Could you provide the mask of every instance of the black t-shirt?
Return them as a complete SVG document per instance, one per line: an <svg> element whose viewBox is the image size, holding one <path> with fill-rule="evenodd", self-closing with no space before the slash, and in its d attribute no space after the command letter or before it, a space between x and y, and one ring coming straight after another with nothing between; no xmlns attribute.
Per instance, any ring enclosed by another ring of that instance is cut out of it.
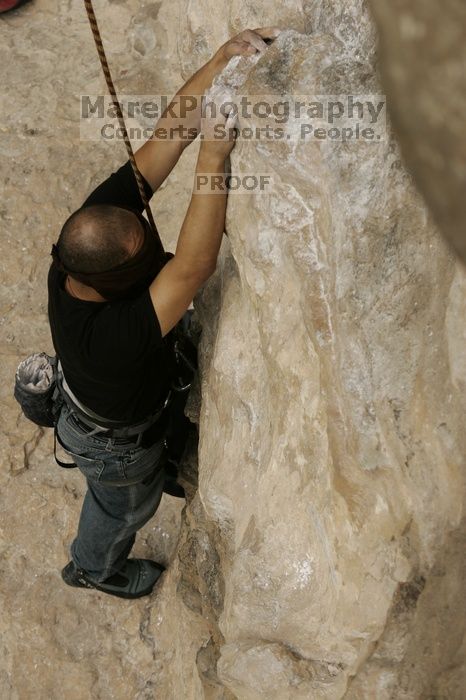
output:
<svg viewBox="0 0 466 700"><path fill-rule="evenodd" d="M162 338L160 326L148 290L135 300L104 302L83 301L70 296L64 289L66 275L51 266L48 277L48 311L53 343L67 382L71 390L82 404L104 418L135 423L154 412L168 392L174 372L173 353L170 349L169 335ZM142 212L143 205L129 161L95 189L82 206L105 204L132 208ZM148 183L144 181L148 198L153 195Z"/></svg>

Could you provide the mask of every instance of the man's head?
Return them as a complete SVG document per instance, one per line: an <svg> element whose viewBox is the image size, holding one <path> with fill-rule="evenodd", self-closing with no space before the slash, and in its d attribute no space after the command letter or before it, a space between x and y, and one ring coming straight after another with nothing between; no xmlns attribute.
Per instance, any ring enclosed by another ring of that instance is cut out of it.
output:
<svg viewBox="0 0 466 700"><path fill-rule="evenodd" d="M155 233L141 214L120 207L108 205L95 205L78 210L65 222L56 245L52 246L52 256L56 267L74 279L94 289L106 300L113 300L133 298L146 290L158 273L165 262L163 254L159 247Z"/></svg>
<svg viewBox="0 0 466 700"><path fill-rule="evenodd" d="M134 213L126 209L110 205L94 205L79 210L73 213L64 224L59 237L57 245L61 261L69 272L92 273L107 271L121 264L134 255L142 244L144 236L143 224Z"/></svg>

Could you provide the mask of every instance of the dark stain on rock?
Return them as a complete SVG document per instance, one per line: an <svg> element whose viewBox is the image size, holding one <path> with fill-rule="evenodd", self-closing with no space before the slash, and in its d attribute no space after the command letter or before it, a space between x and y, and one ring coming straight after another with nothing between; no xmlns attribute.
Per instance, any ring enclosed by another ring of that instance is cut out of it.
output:
<svg viewBox="0 0 466 700"><path fill-rule="evenodd" d="M417 601L425 586L426 582L425 576L418 575L409 581L400 583L395 593L393 601L393 615L399 615L411 611L416 607Z"/></svg>

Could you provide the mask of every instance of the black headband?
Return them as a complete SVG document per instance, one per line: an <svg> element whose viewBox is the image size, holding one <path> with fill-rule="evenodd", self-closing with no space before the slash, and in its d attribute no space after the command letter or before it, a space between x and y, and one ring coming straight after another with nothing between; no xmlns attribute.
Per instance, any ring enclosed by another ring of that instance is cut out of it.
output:
<svg viewBox="0 0 466 700"><path fill-rule="evenodd" d="M134 297L146 290L163 266L170 254L161 262L159 255L159 250L155 236L150 225L139 212L133 211L143 226L144 236L143 244L136 254L118 265L106 271L100 272L83 273L66 268L60 258L58 245L53 245L51 253L55 267L73 278L94 289L106 299L110 301Z"/></svg>

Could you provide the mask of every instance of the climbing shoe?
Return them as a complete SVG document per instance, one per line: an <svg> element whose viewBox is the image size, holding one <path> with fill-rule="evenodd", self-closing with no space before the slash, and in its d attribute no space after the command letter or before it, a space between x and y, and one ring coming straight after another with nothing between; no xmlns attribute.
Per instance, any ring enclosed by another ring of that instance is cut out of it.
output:
<svg viewBox="0 0 466 700"><path fill-rule="evenodd" d="M178 482L178 466L175 461L168 459L165 468L165 480L163 490L166 493L172 496L179 498L185 498L185 493L184 489Z"/></svg>
<svg viewBox="0 0 466 700"><path fill-rule="evenodd" d="M95 589L108 594L123 598L130 599L138 598L149 594L165 568L161 565L151 560L143 559L127 559L125 564L120 571L101 582L94 582L86 572L75 565L74 561L70 561L62 570L62 577L65 583L71 586L84 588Z"/></svg>
<svg viewBox="0 0 466 700"><path fill-rule="evenodd" d="M163 489L164 492L174 497L179 498L185 498L185 491L183 487L175 480L167 478L165 481Z"/></svg>

